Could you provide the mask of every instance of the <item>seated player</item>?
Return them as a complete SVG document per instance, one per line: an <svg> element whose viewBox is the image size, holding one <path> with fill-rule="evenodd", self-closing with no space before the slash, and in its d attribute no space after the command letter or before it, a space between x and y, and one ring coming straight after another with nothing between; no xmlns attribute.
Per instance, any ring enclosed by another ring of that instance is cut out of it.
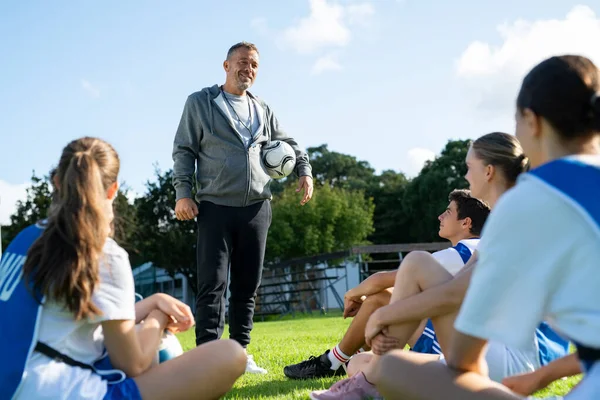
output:
<svg viewBox="0 0 600 400"><path fill-rule="evenodd" d="M517 186L504 196L493 211L487 224L478 250L480 257L465 299L455 323L455 331L448 350L447 366L437 363L423 363L411 357L393 352L385 356L374 376L378 389L388 398L451 399L519 399L523 397L490 380L485 355L491 342L499 342L518 349L528 349L530 339L541 321L548 320L556 330L573 341L577 349L577 356L584 376L581 382L566 396L565 400L600 399L600 268L600 209L598 199L600 195L600 71L588 58L568 55L546 59L533 68L524 78L516 103L516 132L534 169L520 177Z"/></svg>
<svg viewBox="0 0 600 400"><path fill-rule="evenodd" d="M379 395L374 385L381 355L393 349L389 337L397 339L400 349L404 346L424 318L431 318L442 351L446 354L453 329L453 323L469 283L471 273L478 257L478 250L464 267L454 278L427 252L412 252L404 259L396 279L396 283L390 304L376 311L370 318L365 329L365 340L372 345L374 355L362 354L350 363L349 368L358 372L350 378L337 383L327 391L319 391L312 394L314 399L348 399ZM468 172L466 177L473 195L489 203L493 209L501 195L514 186L517 178L529 166L520 144L514 136L503 133L495 132L483 136L472 143L466 158ZM498 343L492 343L487 358L490 368L490 377L499 382L505 377L534 370L555 359L564 356L568 350L568 342L560 337L543 322L531 337L528 349L513 349ZM414 356L423 362L430 361L439 361L440 357L415 353ZM482 237L486 236L484 227Z"/></svg>
<svg viewBox="0 0 600 400"><path fill-rule="evenodd" d="M390 300L397 270L375 273L345 294L345 302L344 317L355 317L339 344L318 357L310 357L307 361L284 367L284 374L288 377L294 379L321 378L343 373L346 361L365 345L364 328L370 315L377 309L388 304ZM450 241L452 247L431 254L451 275L455 275L466 263L477 246L481 230L489 214L489 206L472 196L468 190L455 190L449 194L448 207L438 218L440 223L439 236ZM408 342L415 352L441 354L431 322L423 321L420 328Z"/></svg>
<svg viewBox="0 0 600 400"><path fill-rule="evenodd" d="M152 367L164 330L183 331L194 325L193 316L186 305L167 295L154 295L135 304L134 282L127 253L111 237L112 205L118 190L119 156L109 144L99 139L83 138L69 143L64 149L53 179L57 191L47 223L33 225L20 232L7 248L0 261L0 314L5 320L0 331L0 353L4 357L0 369L0 393L8 398L33 400L42 398L63 399L212 399L224 395L246 368L246 355L237 342L222 340L203 345L166 362ZM98 370L98 363L104 360L105 350L115 371Z"/></svg>

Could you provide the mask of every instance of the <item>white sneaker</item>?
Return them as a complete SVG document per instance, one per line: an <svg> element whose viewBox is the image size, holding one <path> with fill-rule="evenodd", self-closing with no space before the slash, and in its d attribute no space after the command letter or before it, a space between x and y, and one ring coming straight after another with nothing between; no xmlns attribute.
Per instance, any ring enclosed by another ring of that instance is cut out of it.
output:
<svg viewBox="0 0 600 400"><path fill-rule="evenodd" d="M258 374L267 374L267 370L258 366L254 360L252 355L247 355L247 363L245 372L247 373Z"/></svg>

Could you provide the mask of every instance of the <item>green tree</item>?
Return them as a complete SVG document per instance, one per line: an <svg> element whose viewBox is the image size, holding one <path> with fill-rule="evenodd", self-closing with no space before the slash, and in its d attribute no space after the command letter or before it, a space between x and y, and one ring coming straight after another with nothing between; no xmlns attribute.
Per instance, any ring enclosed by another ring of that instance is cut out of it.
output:
<svg viewBox="0 0 600 400"><path fill-rule="evenodd" d="M346 249L352 246L365 243L368 236L373 230L373 219L374 205L372 200L365 197L364 192L342 189L325 184L316 191L312 200L304 206L299 206L299 195L292 186L287 188L272 202L273 212L272 222L267 241L266 260L275 261L336 251Z"/></svg>
<svg viewBox="0 0 600 400"><path fill-rule="evenodd" d="M5 249L18 233L26 227L47 217L48 210L51 203L51 196L52 188L50 182L49 176L38 177L34 171L31 178L31 186L26 189L26 199L23 201L19 200L16 204L16 212L10 216L10 224L2 227L2 249Z"/></svg>
<svg viewBox="0 0 600 400"><path fill-rule="evenodd" d="M402 197L404 188L408 181L404 174L389 170L384 171L381 175L376 175L375 171L367 161L359 160L353 156L329 150L327 143L316 147L311 147L307 149L311 163L316 190L316 194L325 183L333 187L351 190L362 190L367 198L372 198L375 205L373 233L367 238L374 243L393 243L406 236L401 236L402 231L397 229L402 219ZM275 196L279 195L287 186L294 186L298 179L294 176L287 179L273 182L271 186Z"/></svg>
<svg viewBox="0 0 600 400"><path fill-rule="evenodd" d="M139 250L136 248L135 237L138 228L137 219L137 214L135 206L129 199L129 189L126 185L122 185L119 190L113 203L114 213L113 228L115 241L129 253L131 263L135 266L138 261L140 256Z"/></svg>
<svg viewBox="0 0 600 400"><path fill-rule="evenodd" d="M5 249L18 233L26 227L46 218L52 201L52 197L53 187L50 181L49 175L41 177L36 176L34 171L31 180L31 186L26 189L26 199L23 201L19 200L16 205L17 207L15 213L10 216L10 224L2 227L2 248ZM127 199L128 188L124 185L120 188L114 203L115 213L114 227L115 231L114 239L131 254L136 254L132 239L136 227L134 206Z"/></svg>
<svg viewBox="0 0 600 400"><path fill-rule="evenodd" d="M322 186L325 182L334 187L355 190L366 190L371 183L375 175L375 171L368 162L358 160L353 156L329 150L326 143L316 147L309 147L307 151L312 169L313 178L315 186ZM280 194L286 187L297 185L298 178L294 173L287 178L271 182L271 189L274 195Z"/></svg>
<svg viewBox="0 0 600 400"><path fill-rule="evenodd" d="M432 161L427 162L417 177L411 180L404 192L402 201L404 218L401 229L407 234L407 242L420 242L441 241L438 235L439 225L436 217L447 207L448 194L454 189L468 188L468 184L464 178L466 171L465 159L470 142L466 140L451 140L446 145L439 156Z"/></svg>
<svg viewBox="0 0 600 400"><path fill-rule="evenodd" d="M309 155L315 181L320 185L327 183L334 187L353 190L366 190L375 175L375 171L367 161L358 160L353 156L328 150L327 143L316 147L312 147L307 150Z"/></svg>
<svg viewBox="0 0 600 400"><path fill-rule="evenodd" d="M386 170L374 178L367 191L367 196L373 199L375 205L374 218L374 232L369 236L369 240L376 244L405 243L410 239L409 230L405 229L408 216L403 203L403 196L409 181L403 173L399 173L392 170Z"/></svg>
<svg viewBox="0 0 600 400"><path fill-rule="evenodd" d="M188 277L192 290L196 293L196 225L195 221L180 221L176 219L174 210L176 194L172 182L172 169L165 172L155 169L155 181L146 183L146 193L135 200L137 228L134 241L138 253L136 265L150 261L158 267L163 268L173 277L176 273L181 273Z"/></svg>

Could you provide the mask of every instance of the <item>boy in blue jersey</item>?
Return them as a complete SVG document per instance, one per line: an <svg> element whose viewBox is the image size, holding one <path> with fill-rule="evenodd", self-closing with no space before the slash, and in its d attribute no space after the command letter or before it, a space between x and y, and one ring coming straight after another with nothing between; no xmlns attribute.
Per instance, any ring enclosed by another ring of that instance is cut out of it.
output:
<svg viewBox="0 0 600 400"><path fill-rule="evenodd" d="M365 325L370 315L377 309L388 304L392 293L397 270L375 273L345 294L345 302L344 317L354 317L353 321L339 344L317 357L312 357L305 361L284 368L284 374L291 379L302 379L326 377L344 373L344 368L350 357L365 347L364 334ZM452 247L433 253L433 257L451 274L455 275L465 264L477 246L481 230L489 214L489 207L482 201L474 197L466 190L454 190L449 195L447 208L439 217L439 236L450 241ZM430 321L424 320L409 342L414 351L423 353L442 354Z"/></svg>

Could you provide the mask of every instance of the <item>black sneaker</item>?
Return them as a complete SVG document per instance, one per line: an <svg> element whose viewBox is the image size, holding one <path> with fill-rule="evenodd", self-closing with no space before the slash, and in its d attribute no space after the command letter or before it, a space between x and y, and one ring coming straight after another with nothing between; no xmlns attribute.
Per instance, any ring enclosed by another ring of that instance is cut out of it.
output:
<svg viewBox="0 0 600 400"><path fill-rule="evenodd" d="M309 359L302 362L284 367L284 373L286 377L293 379L307 379L328 377L345 374L345 370L344 365L341 366L336 370L331 369L332 364L328 357L329 349L325 353L318 357L310 356Z"/></svg>

